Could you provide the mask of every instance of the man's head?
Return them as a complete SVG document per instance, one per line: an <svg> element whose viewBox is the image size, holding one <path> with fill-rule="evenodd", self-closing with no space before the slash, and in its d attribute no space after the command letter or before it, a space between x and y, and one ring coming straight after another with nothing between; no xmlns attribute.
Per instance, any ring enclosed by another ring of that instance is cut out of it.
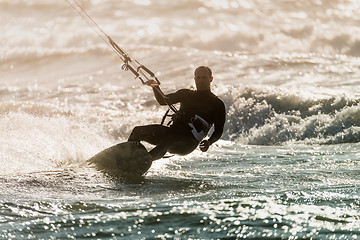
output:
<svg viewBox="0 0 360 240"><path fill-rule="evenodd" d="M210 90L210 85L213 79L212 72L210 68L205 66L200 66L195 70L194 74L194 78L197 90L200 91L205 91Z"/></svg>

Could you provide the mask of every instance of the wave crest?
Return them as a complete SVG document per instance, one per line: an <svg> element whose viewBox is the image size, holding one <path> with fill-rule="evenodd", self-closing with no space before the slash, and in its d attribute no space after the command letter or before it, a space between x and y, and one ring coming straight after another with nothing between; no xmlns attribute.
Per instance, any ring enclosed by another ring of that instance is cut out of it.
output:
<svg viewBox="0 0 360 240"><path fill-rule="evenodd" d="M307 99L295 94L290 94L276 90L271 90L265 91L253 88L236 88L231 95L233 98L229 105L226 135L227 138L244 142L246 144L271 145L276 145L283 144L287 142L297 142L313 144L327 144L356 142L360 142L360 99L352 99L345 96L335 97L331 97L320 99Z"/></svg>

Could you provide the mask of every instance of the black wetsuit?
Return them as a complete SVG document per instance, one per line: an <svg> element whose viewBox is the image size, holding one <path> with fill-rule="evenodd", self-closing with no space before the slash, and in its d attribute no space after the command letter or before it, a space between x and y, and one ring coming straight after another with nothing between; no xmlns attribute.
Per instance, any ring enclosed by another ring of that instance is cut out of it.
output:
<svg viewBox="0 0 360 240"><path fill-rule="evenodd" d="M226 113L224 103L210 91L195 91L187 89L182 89L174 93L166 95L166 102L159 92L154 89L155 96L160 105L173 104L180 103L179 113L173 117L173 123L168 127L161 125L150 125L135 127L129 138L129 141L146 141L157 146L149 153L152 155L164 155L166 151L182 155L190 153L197 147L199 143L195 138L191 132L191 128L188 124L194 116L196 114L205 120L210 126L214 124L214 131L208 140L210 144L216 142L222 135L224 126ZM158 151L162 153L155 153Z"/></svg>

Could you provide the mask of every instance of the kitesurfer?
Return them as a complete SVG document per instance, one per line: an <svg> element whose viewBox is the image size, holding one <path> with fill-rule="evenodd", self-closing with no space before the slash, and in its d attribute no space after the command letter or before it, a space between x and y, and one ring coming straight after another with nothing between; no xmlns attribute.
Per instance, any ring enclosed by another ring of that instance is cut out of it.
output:
<svg viewBox="0 0 360 240"><path fill-rule="evenodd" d="M160 159L168 152L181 155L185 155L190 153L195 150L198 145L201 151L205 152L209 149L210 145L219 140L223 132L226 114L224 102L211 92L211 83L213 79L211 68L204 66L199 66L194 72L194 77L196 90L182 89L167 95L163 95L158 82L153 80L146 83L153 88L154 94L156 99L160 105L170 105L180 103L180 108L178 112L172 116L172 122L170 126L165 126L161 124L138 126L134 128L129 137L128 141L145 141L155 146L149 153L153 160ZM214 130L209 139L204 139L212 126L214 126Z"/></svg>

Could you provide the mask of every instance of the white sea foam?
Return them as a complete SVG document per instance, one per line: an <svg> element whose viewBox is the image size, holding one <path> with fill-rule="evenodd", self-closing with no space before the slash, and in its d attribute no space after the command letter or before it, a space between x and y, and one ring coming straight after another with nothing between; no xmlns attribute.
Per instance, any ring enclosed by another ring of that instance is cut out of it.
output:
<svg viewBox="0 0 360 240"><path fill-rule="evenodd" d="M75 164L78 167L85 164L87 159L105 147L112 145L112 143L101 130L80 121L63 116L58 116L46 117L23 113L10 113L5 115L1 115L0 124L1 133L0 143L1 155L0 164L8 167L1 167L1 174L12 174L25 173L35 171L48 171L60 168L65 168Z"/></svg>

